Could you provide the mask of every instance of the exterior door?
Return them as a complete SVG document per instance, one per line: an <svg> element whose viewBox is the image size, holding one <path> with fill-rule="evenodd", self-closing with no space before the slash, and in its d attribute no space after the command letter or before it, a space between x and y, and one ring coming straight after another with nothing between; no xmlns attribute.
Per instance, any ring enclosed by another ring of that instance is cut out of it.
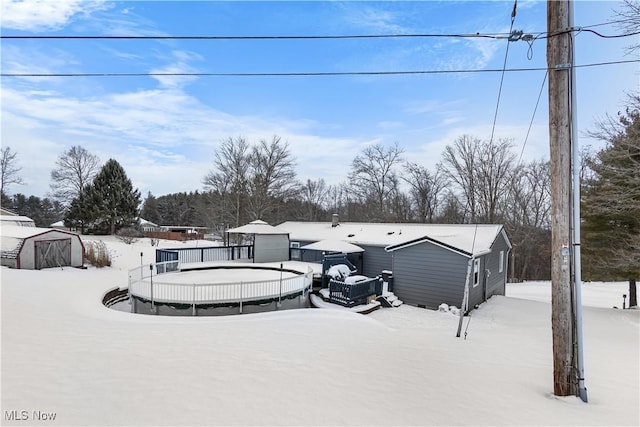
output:
<svg viewBox="0 0 640 427"><path fill-rule="evenodd" d="M50 240L36 241L34 242L35 248L35 268L38 269L67 266L71 266L71 238L67 239Z"/></svg>

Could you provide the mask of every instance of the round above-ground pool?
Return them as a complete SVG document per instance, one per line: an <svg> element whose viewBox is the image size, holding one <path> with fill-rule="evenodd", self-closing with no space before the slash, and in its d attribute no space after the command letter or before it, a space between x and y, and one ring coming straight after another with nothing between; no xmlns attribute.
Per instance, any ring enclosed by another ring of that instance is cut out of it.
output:
<svg viewBox="0 0 640 427"><path fill-rule="evenodd" d="M280 268L272 265L229 263L209 263L205 264L190 264L180 267L175 271L159 274L155 274L153 266L149 269L143 267L130 271L129 296L130 311L143 314L182 315L220 315L269 311L280 309L308 307L308 294L312 285L313 273L310 269L301 272L299 268L284 267ZM167 269L156 266L155 271L164 271Z"/></svg>

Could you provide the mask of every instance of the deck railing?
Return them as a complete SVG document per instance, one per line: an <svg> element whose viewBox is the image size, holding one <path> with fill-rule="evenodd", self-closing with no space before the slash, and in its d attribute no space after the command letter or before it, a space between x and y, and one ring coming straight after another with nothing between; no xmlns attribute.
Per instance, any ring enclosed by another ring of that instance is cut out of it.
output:
<svg viewBox="0 0 640 427"><path fill-rule="evenodd" d="M156 249L156 262L175 261L182 263L190 263L220 261L226 261L242 259L253 259L253 245L242 245L240 246L219 246L195 248L178 248Z"/></svg>
<svg viewBox="0 0 640 427"><path fill-rule="evenodd" d="M177 260L155 264L156 274L152 263L129 271L129 295L149 301L153 304L158 303L168 303L192 305L195 314L196 305L215 304L239 304L241 314L243 305L250 301L279 301L293 294L300 294L305 295L310 291L313 280L313 270L309 268L307 272L298 276L286 278L270 280L221 283L195 283L185 284L163 281L163 274L157 274L161 271L165 272L177 265Z"/></svg>
<svg viewBox="0 0 640 427"><path fill-rule="evenodd" d="M366 304L369 296L382 294L382 281L378 276L367 280L355 283L347 283L331 279L329 282L329 302L340 304L346 307L350 307L361 304Z"/></svg>

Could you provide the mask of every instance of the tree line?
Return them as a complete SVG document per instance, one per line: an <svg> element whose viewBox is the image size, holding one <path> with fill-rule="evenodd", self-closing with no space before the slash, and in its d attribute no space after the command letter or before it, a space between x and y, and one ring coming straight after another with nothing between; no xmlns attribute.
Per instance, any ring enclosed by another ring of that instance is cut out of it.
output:
<svg viewBox="0 0 640 427"><path fill-rule="evenodd" d="M79 146L70 148L59 157L51 174L51 194L45 199L21 195L6 196L5 185L20 184L15 154L8 147L2 148L2 204L35 219L37 224L47 226L49 221L58 218L84 232L111 233L135 223L139 217L161 225L188 225L209 227L214 233L258 219L277 224L287 220L310 221L329 221L337 213L342 221L362 222L477 223L504 223L513 245L509 277L514 280L550 278L550 169L547 160L518 161L513 142L507 139L483 140L470 135L462 135L446 147L435 167L431 169L407 159L400 144L374 144L363 149L353 160L343 182L329 186L322 178L297 180L296 162L286 141L278 136L251 142L242 137L231 137L221 142L215 150L212 167L202 178L203 191L155 196L149 192L140 206L140 194L117 161L111 159L102 166L98 158ZM640 103L638 96L630 96L627 110L597 123L590 135L607 143L606 147L597 153L584 152L581 168L583 187L583 231L586 279L638 276L638 253L640 229L638 137Z"/></svg>

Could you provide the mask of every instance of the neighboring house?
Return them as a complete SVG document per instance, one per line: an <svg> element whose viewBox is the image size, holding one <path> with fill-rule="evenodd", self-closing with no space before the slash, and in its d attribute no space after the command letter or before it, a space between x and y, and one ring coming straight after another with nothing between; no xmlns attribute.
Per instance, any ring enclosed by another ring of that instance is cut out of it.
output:
<svg viewBox="0 0 640 427"><path fill-rule="evenodd" d="M76 230L71 230L67 227L65 225L63 220L61 220L50 224L50 226L49 227L54 229L61 230L71 231L75 231Z"/></svg>
<svg viewBox="0 0 640 427"><path fill-rule="evenodd" d="M0 208L0 216L6 215L11 216L16 216L19 215L15 212L11 210L4 208Z"/></svg>
<svg viewBox="0 0 640 427"><path fill-rule="evenodd" d="M12 225L26 227L35 227L35 222L31 218L24 216L18 215L13 213L7 214L3 212L0 216L0 224L9 226Z"/></svg>
<svg viewBox="0 0 640 427"><path fill-rule="evenodd" d="M154 230L144 231L145 236L154 239L162 239L182 241L204 239L204 234L208 227L190 226L176 226L164 225L162 226L157 226ZM156 225L149 222L148 224Z"/></svg>
<svg viewBox="0 0 640 427"><path fill-rule="evenodd" d="M393 274L393 291L404 303L435 309L442 303L461 307L468 264L472 267L469 288L469 305L470 309L494 295L504 295L507 276L507 264L511 243L502 225L466 225L362 223L315 223L288 221L277 227L288 231L292 244L301 246L326 239L336 239L357 245L363 249L361 273L371 277L381 275L383 270L391 270Z"/></svg>
<svg viewBox="0 0 640 427"><path fill-rule="evenodd" d="M141 231L146 233L147 232L158 231L160 227L156 224L152 222L142 218L139 218L139 224Z"/></svg>
<svg viewBox="0 0 640 427"><path fill-rule="evenodd" d="M84 247L79 235L68 231L13 225L6 225L3 220L2 229L0 259L1 265L21 269L37 269L68 266L77 267L82 267L84 260Z"/></svg>

